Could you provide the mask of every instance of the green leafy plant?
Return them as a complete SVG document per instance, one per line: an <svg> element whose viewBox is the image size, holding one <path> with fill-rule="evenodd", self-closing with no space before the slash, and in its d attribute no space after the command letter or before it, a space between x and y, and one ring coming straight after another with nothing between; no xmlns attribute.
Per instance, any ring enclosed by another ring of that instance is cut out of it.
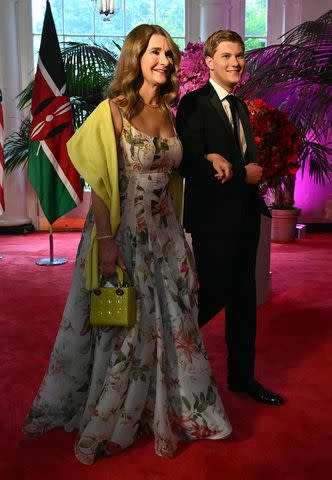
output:
<svg viewBox="0 0 332 480"><path fill-rule="evenodd" d="M5 168L7 174L11 172L20 166L24 167L27 161L28 157L29 136L30 132L30 128L31 122L29 118L25 118L22 122L18 131L13 133L8 137L4 143L4 148Z"/></svg>

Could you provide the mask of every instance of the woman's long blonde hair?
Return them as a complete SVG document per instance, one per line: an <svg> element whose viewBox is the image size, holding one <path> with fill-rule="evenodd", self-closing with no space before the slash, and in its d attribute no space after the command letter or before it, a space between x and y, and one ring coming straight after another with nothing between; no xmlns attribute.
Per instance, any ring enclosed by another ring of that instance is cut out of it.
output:
<svg viewBox="0 0 332 480"><path fill-rule="evenodd" d="M119 106L124 108L124 112L125 116L129 121L139 113L144 106L139 95L139 91L143 83L143 77L141 71L140 63L142 56L146 50L151 37L155 34L164 36L167 40L173 57L173 63L168 80L160 89L160 94L159 103L162 109L167 110L177 101L179 84L177 74L180 61L180 54L178 46L175 44L168 32L158 25L141 24L133 29L127 36L123 45L117 65L114 79L107 92L109 99L119 97L118 102Z"/></svg>

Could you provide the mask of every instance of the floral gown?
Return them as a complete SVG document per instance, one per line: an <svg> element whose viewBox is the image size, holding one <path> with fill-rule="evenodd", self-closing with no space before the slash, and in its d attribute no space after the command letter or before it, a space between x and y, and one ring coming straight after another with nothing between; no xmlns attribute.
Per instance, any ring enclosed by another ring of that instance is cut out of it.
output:
<svg viewBox="0 0 332 480"><path fill-rule="evenodd" d="M29 435L40 435L54 427L64 427L68 432L78 428L79 433L75 448L76 457L85 464L91 464L99 455L111 455L132 444L143 431L154 435L156 454L168 457L172 455L179 439L222 439L232 431L220 399L197 324L196 283L193 258L177 219L168 187L172 170L179 165L182 153L181 143L176 136L169 138L152 137L137 130L123 117L124 126L120 139L121 155L119 161L121 212L121 223L116 239L125 259L128 271L138 292L138 323L131 329L116 327L89 327L89 294L85 287L83 268L90 242L90 235L93 224L92 212L89 213L78 251L72 285L51 357L49 367L25 422L24 431Z"/></svg>

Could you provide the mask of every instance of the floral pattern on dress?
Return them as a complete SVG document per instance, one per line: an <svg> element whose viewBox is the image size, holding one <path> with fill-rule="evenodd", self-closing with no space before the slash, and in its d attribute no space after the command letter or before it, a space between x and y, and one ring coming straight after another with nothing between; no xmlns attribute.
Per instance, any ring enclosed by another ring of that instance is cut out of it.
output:
<svg viewBox="0 0 332 480"><path fill-rule="evenodd" d="M220 399L197 323L197 283L193 257L177 219L168 186L172 172L179 164L182 154L181 145L177 137L159 139L138 131L123 117L123 130L120 140L122 154L119 158L121 221L116 240L125 258L127 269L138 292L138 312L136 325L130 329L118 327L91 327L89 323L89 293L86 289L83 274L84 264L90 243L93 215L89 212L78 250L73 280L61 323L51 356L48 369L25 422L24 431L31 435L40 435L53 428L62 427L69 431L77 429L79 434L75 447L76 456L82 463L91 464L99 456L116 454L133 443L144 432L154 435L156 454L171 458L179 439L197 439L201 438L220 439L230 434L231 428Z"/></svg>

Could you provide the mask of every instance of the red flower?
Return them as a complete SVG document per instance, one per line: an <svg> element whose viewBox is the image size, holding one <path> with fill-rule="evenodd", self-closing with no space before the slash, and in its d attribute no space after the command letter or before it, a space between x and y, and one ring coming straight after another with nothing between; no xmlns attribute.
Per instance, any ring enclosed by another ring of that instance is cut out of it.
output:
<svg viewBox="0 0 332 480"><path fill-rule="evenodd" d="M190 431L190 425L193 419L189 416L185 416L185 415L181 416L177 414L174 410L169 410L168 415L171 426L173 431L176 432L186 431Z"/></svg>
<svg viewBox="0 0 332 480"><path fill-rule="evenodd" d="M151 202L151 206L152 214L155 215L159 215L163 216L167 215L168 211L168 204L167 197L163 196L157 201L153 200Z"/></svg>
<svg viewBox="0 0 332 480"><path fill-rule="evenodd" d="M181 273L185 273L184 274L186 278L189 272L189 269L188 260L186 257L182 262L181 267Z"/></svg>
<svg viewBox="0 0 332 480"><path fill-rule="evenodd" d="M194 429L191 433L191 435L197 439L201 438L205 438L216 434L217 432L216 430L210 429L207 425L196 423L198 422L193 422L193 425Z"/></svg>
<svg viewBox="0 0 332 480"><path fill-rule="evenodd" d="M291 174L295 174L299 167L297 160L301 147L301 139L295 126L289 119L287 114L278 110L268 106L265 102L260 99L254 99L254 100L246 102L249 110L251 123L253 127L258 153L258 163L263 167L264 177L269 186L275 185L282 177Z"/></svg>
<svg viewBox="0 0 332 480"><path fill-rule="evenodd" d="M192 334L188 332L184 331L179 331L178 333L173 335L173 338L175 343L176 349L182 350L183 353L189 362L192 363L192 354L194 354L196 350L196 341Z"/></svg>

